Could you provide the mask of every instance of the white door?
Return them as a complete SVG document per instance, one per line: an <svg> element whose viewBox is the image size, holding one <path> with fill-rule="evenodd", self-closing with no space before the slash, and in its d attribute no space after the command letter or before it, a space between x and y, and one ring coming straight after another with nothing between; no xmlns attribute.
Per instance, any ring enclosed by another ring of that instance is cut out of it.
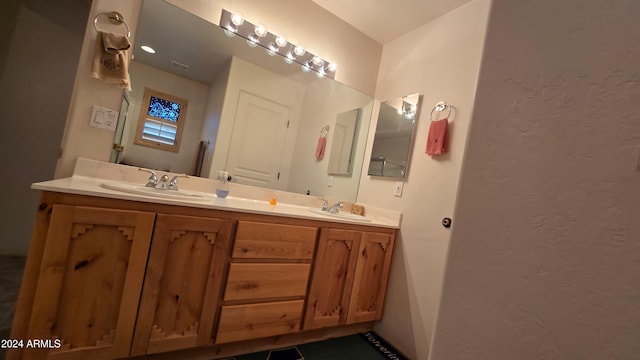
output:
<svg viewBox="0 0 640 360"><path fill-rule="evenodd" d="M266 188L281 189L281 185L279 180L282 176L282 162L290 116L290 108L263 98L241 91L239 98L226 166L227 171L235 178L238 183Z"/></svg>

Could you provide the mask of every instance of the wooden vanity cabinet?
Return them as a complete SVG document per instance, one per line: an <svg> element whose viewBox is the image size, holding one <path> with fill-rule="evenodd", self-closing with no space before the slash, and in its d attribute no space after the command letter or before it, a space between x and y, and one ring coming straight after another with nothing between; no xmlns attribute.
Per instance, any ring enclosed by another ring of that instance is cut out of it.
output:
<svg viewBox="0 0 640 360"><path fill-rule="evenodd" d="M163 352L208 345L211 338L227 259L233 224L232 220L226 220L189 216L158 214L147 265L131 352L131 356Z"/></svg>
<svg viewBox="0 0 640 360"><path fill-rule="evenodd" d="M274 348L370 330L381 316L396 230L314 220L196 208L78 195L45 192L41 199L11 333L12 339L40 339L51 342L46 349L9 349L5 359L110 359L144 356L151 358L156 354L172 351L177 358L233 356L243 352Z"/></svg>
<svg viewBox="0 0 640 360"><path fill-rule="evenodd" d="M239 221L236 234L216 339L215 343L220 344L238 341L300 332L308 283L318 229L316 227L246 221Z"/></svg>
<svg viewBox="0 0 640 360"><path fill-rule="evenodd" d="M381 319L395 236L390 233L383 233L323 228L321 231L305 316L304 330L308 330L376 320Z"/></svg>
<svg viewBox="0 0 640 360"><path fill-rule="evenodd" d="M7 353L7 359L113 359L209 345L216 324L222 288L227 267L234 220L107 208L112 202L90 199L96 207L53 204L50 217L40 217L39 221L48 222L44 237L42 254L31 306L19 304L16 319L25 318L29 321L26 331L20 333L14 322L14 336L25 339L61 339L61 348L15 350ZM34 237L34 244L40 243L38 231ZM148 205L137 208L153 208ZM21 290L26 294L31 290Z"/></svg>
<svg viewBox="0 0 640 360"><path fill-rule="evenodd" d="M78 206L54 205L52 211L45 244L27 333L24 339L61 339L61 347L57 349L29 349L24 352L22 359L108 359L128 356L136 318L147 258L155 217L155 213Z"/></svg>

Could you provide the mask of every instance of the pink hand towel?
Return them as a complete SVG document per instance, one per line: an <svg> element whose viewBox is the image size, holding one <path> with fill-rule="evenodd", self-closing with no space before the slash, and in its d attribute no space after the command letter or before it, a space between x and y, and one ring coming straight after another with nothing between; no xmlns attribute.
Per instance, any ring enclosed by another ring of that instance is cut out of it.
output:
<svg viewBox="0 0 640 360"><path fill-rule="evenodd" d="M320 137L319 137L315 154L315 157L320 160L322 160L324 156L325 149L327 140L326 137L322 136Z"/></svg>
<svg viewBox="0 0 640 360"><path fill-rule="evenodd" d="M445 118L440 120L434 121L431 122L427 139L426 152L427 155L431 156L444 154L448 152L448 120L449 119Z"/></svg>

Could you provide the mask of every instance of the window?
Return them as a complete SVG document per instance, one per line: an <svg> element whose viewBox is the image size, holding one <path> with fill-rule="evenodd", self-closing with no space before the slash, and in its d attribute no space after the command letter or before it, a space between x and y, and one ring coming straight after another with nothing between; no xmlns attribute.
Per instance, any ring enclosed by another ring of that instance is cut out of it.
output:
<svg viewBox="0 0 640 360"><path fill-rule="evenodd" d="M144 96L141 104L141 108L135 140L135 144L152 147L175 152L179 151L180 139L186 115L188 101L184 99L148 88L145 88Z"/></svg>

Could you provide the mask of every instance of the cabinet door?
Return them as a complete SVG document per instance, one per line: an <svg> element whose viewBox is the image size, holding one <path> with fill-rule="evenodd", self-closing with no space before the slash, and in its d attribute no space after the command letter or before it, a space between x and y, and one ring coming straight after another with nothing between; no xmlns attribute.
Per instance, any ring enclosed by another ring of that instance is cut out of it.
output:
<svg viewBox="0 0 640 360"><path fill-rule="evenodd" d="M106 359L128 357L130 348L155 215L151 213L75 206L55 205L52 211L27 339L60 339L63 347L53 350L24 350L23 359L61 358L68 359Z"/></svg>
<svg viewBox="0 0 640 360"><path fill-rule="evenodd" d="M389 234L379 233L364 232L361 239L353 286L350 298L347 320L347 324L354 323L378 320L382 318L382 313L394 242L394 236Z"/></svg>
<svg viewBox="0 0 640 360"><path fill-rule="evenodd" d="M322 229L319 241L305 316L304 329L308 330L345 324L346 319L350 290L353 284L356 263L360 242L361 232L335 229Z"/></svg>
<svg viewBox="0 0 640 360"><path fill-rule="evenodd" d="M131 355L135 356L207 345L211 338L218 306L232 228L233 221L198 217L158 214L147 268Z"/></svg>

